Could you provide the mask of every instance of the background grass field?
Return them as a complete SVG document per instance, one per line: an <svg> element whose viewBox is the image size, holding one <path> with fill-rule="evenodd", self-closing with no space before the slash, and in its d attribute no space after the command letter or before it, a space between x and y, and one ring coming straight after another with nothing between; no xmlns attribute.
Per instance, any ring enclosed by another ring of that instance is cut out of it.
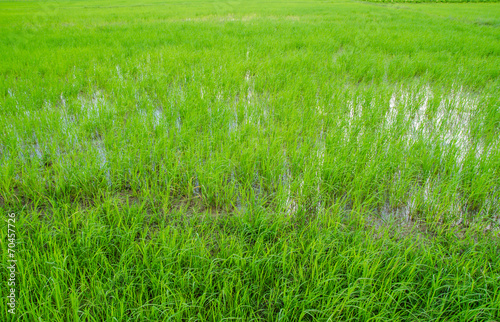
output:
<svg viewBox="0 0 500 322"><path fill-rule="evenodd" d="M414 320L431 321L500 321L500 3L462 3L380 4L352 1L167 1L84 1L0 1L0 197L2 250L0 320L39 321L345 321ZM16 213L16 316L7 313L8 244L6 218L9 213Z"/></svg>

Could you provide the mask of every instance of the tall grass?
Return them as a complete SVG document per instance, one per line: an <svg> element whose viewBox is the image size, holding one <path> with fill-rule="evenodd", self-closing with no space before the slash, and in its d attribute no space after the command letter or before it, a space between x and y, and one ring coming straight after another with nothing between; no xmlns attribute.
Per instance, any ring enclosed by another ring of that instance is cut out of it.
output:
<svg viewBox="0 0 500 322"><path fill-rule="evenodd" d="M220 320L229 319L273 321L326 320L440 320L483 321L500 319L499 272L500 153L499 32L494 23L500 19L496 4L469 4L475 14L465 16L463 5L447 4L445 16L440 6L399 7L353 2L260 3L256 2L155 2L138 4L129 2L61 1L54 3L1 2L0 69L0 203L1 211L18 213L19 306L17 320L176 320ZM1 224L2 241L6 239L6 225ZM2 309L2 320L14 318Z"/></svg>

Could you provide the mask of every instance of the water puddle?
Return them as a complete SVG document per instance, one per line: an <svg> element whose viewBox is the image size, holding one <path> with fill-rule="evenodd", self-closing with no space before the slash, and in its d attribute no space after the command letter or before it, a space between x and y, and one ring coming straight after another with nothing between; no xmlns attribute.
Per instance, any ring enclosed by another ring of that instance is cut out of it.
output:
<svg viewBox="0 0 500 322"><path fill-rule="evenodd" d="M108 186L112 186L112 182L110 173L110 169L107 158L107 152L103 140L98 139L93 142L94 147L97 149L98 155L99 165L100 169L105 171L106 181Z"/></svg>

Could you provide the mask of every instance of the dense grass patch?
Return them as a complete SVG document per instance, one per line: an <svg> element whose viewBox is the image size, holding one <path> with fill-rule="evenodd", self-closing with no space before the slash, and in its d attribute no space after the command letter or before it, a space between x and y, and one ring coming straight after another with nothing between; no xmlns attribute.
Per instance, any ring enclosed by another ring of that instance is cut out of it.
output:
<svg viewBox="0 0 500 322"><path fill-rule="evenodd" d="M365 2L154 2L49 1L43 2L0 2L0 207L3 214L16 213L17 313L11 316L2 300L1 320L133 320L218 321L231 318L247 321L398 320L486 321L500 319L499 277L500 175L500 11L497 4L466 4L376 5ZM7 297L7 224L2 220L2 298Z"/></svg>
<svg viewBox="0 0 500 322"><path fill-rule="evenodd" d="M167 216L154 212L148 213L142 205L128 203L121 209L117 200L108 199L102 206L85 211L62 207L50 219L32 212L32 220L22 220L24 241L18 246L33 255L24 258L19 267L21 277L21 307L26 321L48 316L53 320L84 320L97 321L114 317L120 320L221 320L228 317L235 317L245 320L325 320L335 318L343 320L393 319L400 320L447 320L451 318L466 321L498 319L498 246L498 239L479 239L470 229L464 236L448 229L431 233L436 237L429 239L415 228L395 233L385 229L378 230L365 224L363 216L349 216L333 209L311 220L302 215L290 220L279 214L257 212L236 217L214 217L206 213L187 214L183 212L172 212Z"/></svg>

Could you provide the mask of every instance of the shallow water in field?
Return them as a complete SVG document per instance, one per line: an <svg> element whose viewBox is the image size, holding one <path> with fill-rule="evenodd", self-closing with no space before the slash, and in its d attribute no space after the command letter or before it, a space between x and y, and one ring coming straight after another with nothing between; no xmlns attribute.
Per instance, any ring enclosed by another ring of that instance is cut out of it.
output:
<svg viewBox="0 0 500 322"><path fill-rule="evenodd" d="M206 153L210 158L227 148L253 140L267 149L267 160L281 162L279 174L263 173L256 169L251 185L256 203L266 198L260 182L266 180L279 190L277 202L288 215L295 215L302 206L303 198L314 199L314 206L307 211L323 211L327 206L325 190L330 183L323 174L332 168L332 162L348 162L335 156L341 152L345 158L360 147L369 146L362 153L374 153L370 155L357 154L357 158L364 158L366 164L357 167L362 170L376 165L379 150L387 155L395 145L409 159L417 146L423 146L423 151L433 157L438 153L441 167L459 173L472 162L476 173L482 173L480 162L491 157L498 147L498 140L488 143L482 137L473 135L473 122L481 122L479 99L459 88L436 97L429 86L419 90L397 89L384 98L376 97L369 100L358 94L329 105L327 99L316 94L315 106L304 107L305 113L294 115L275 106L271 98L254 89L257 76L248 71L242 76L245 87L239 95L220 91L210 94L201 86L197 88L195 94L207 104L204 116L198 119L182 104L190 99L186 90L172 85L169 100L159 103L151 93L145 96L135 94L137 101L142 101L126 113L127 122L131 122L131 126L123 128L118 117L120 109L109 94L100 91L87 95L79 94L75 101L61 95L57 103L45 102L43 111L24 111L23 116L26 120L49 124L53 128L60 131L66 147L55 149L57 157L63 159L72 148L88 154L88 145L92 146L98 167L103 171L108 187L113 184L114 159L125 157L119 147L126 136L132 136L138 133L125 133L113 147L105 145L106 132L110 135L135 130L138 125L155 130L142 148L149 154L151 172L155 173L160 157L152 155L156 144L169 135L169 131L175 130L181 139L172 144L179 154L197 144L202 147L207 138L223 134L228 142L212 142ZM425 176L414 184L412 190L392 201L377 200L378 212L381 222L398 221L409 224L415 215L424 208L453 214L455 225L466 223L471 216L466 197L457 193L446 207L441 204L438 184ZM31 136L19 136L17 153L20 159L33 158L42 159L46 150L56 143L40 137L33 130ZM233 168L228 185L234 185L234 207L239 211L245 208L246 199L242 197L242 185ZM488 216L498 208L498 192L484 201L477 215ZM194 170L192 181L192 194L196 197L203 197L205 178ZM402 163L391 175L393 179L385 186L400 185ZM280 138L284 142L272 152L270 141ZM7 162L10 148L2 146L2 163ZM298 152L302 155L299 170L295 164L299 161L293 156ZM189 138L186 133L197 133L201 138ZM191 132L191 123L199 126L198 132ZM290 126L297 126L297 131L286 132ZM50 119L44 115L48 112L58 117ZM491 225L492 229L500 224L497 218ZM301 128L292 122L307 122ZM181 165L187 161L181 158L176 161ZM205 156L198 160L205 166ZM123 77L121 70L117 65L117 73ZM384 137L383 141L376 141L378 136ZM454 166L447 165L451 159ZM15 129L22 134L24 129Z"/></svg>

